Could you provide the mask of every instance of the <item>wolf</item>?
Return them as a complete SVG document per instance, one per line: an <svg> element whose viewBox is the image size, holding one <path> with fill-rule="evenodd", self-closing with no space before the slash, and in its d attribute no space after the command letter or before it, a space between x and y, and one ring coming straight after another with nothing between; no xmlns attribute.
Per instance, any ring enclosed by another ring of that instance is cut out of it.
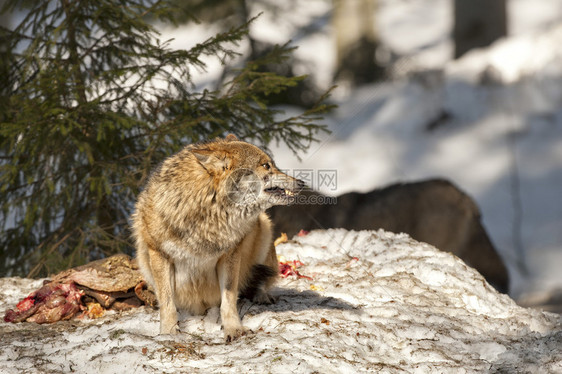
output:
<svg viewBox="0 0 562 374"><path fill-rule="evenodd" d="M247 333L247 329L243 327L237 309L238 296L248 297L259 303L274 302L268 292L278 273L278 261L272 239L272 224L265 211L273 205L289 205L304 186L303 182L281 172L268 154L258 147L230 135L223 139L190 145L165 160L151 175L145 188L139 195L132 218L132 229L138 263L145 280L154 288L160 309L160 334L173 334L178 332L178 309L186 310L192 314L203 314L208 308L219 306L225 341L229 342Z"/></svg>

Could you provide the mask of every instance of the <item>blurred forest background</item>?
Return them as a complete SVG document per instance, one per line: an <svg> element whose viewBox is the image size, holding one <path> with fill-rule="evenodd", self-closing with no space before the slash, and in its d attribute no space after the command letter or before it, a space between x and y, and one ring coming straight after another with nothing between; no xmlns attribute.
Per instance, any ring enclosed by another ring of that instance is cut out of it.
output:
<svg viewBox="0 0 562 374"><path fill-rule="evenodd" d="M557 26L562 22L562 2L522 0L306 0L208 0L132 1L56 0L40 2L3 0L0 74L3 78L0 94L0 224L0 275L42 276L116 252L132 253L127 222L136 196L152 167L187 143L231 133L269 148L282 168L338 169L338 191L367 190L393 182L438 176L451 179L476 199L482 209L484 222L512 273L527 285L529 274L558 258L562 239L558 233L562 219L560 193L562 155L557 150L561 124L562 95L552 82L560 82ZM532 176L544 154L527 162L524 156L538 144L549 153L543 176ZM524 199L535 184L552 186L535 199ZM546 56L532 71L526 59L541 53ZM541 50L539 40L550 38L552 56ZM561 279L541 278L551 288L562 287ZM533 265L530 253L549 253ZM537 247L536 227L541 227L542 244ZM534 220L532 205L545 214Z"/></svg>

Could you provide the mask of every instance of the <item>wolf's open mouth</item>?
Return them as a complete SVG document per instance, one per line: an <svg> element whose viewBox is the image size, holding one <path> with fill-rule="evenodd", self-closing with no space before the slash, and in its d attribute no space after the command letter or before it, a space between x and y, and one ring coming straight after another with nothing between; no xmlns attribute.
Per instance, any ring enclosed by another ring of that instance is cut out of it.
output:
<svg viewBox="0 0 562 374"><path fill-rule="evenodd" d="M277 187L272 187L270 188L266 188L264 191L271 194L283 196L294 196L295 194L296 193L290 190Z"/></svg>

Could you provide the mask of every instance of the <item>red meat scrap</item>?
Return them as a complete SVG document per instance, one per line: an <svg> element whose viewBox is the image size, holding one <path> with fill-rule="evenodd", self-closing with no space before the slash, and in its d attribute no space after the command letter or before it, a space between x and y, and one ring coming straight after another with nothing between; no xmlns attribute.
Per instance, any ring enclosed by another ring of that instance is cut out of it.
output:
<svg viewBox="0 0 562 374"><path fill-rule="evenodd" d="M71 318L79 312L83 310L81 299L84 294L82 290L78 289L74 283L51 283L45 285L38 290L33 292L27 297L18 303L15 309L11 309L5 312L4 322L21 322L26 321L40 323L50 323Z"/></svg>
<svg viewBox="0 0 562 374"><path fill-rule="evenodd" d="M297 260L290 261L286 261L283 256L278 256L279 266L279 272L281 277L286 278L290 276L295 276L298 278L303 278L311 280L313 279L312 277L300 274L297 268L298 268L304 265L301 261Z"/></svg>

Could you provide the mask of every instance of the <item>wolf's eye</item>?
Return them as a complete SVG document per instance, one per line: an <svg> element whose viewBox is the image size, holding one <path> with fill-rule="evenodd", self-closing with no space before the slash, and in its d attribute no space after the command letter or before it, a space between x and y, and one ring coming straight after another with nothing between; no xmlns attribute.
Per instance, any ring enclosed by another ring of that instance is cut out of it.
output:
<svg viewBox="0 0 562 374"><path fill-rule="evenodd" d="M268 163L263 163L265 164L260 165L267 170L271 169L270 168L270 164Z"/></svg>

